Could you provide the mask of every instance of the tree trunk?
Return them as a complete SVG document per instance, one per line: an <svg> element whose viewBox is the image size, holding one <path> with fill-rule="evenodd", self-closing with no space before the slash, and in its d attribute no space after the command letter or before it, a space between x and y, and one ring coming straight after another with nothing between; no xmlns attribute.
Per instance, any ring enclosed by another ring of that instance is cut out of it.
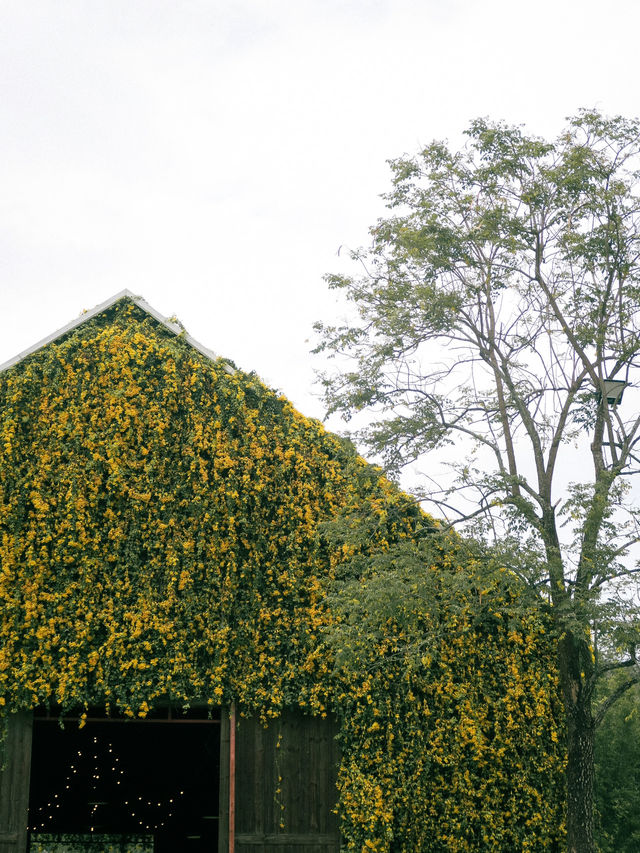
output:
<svg viewBox="0 0 640 853"><path fill-rule="evenodd" d="M559 652L560 678L566 715L568 760L566 774L567 796L567 853L595 853L593 830L594 737L595 728L591 707L591 694L585 684L585 678L580 666L584 644L568 633L561 639Z"/></svg>
<svg viewBox="0 0 640 853"><path fill-rule="evenodd" d="M594 739L594 728L590 713L584 714L584 709L575 709L574 721L568 720L567 808L567 836L569 853L591 853L595 851L593 836L593 797L594 763L593 751Z"/></svg>

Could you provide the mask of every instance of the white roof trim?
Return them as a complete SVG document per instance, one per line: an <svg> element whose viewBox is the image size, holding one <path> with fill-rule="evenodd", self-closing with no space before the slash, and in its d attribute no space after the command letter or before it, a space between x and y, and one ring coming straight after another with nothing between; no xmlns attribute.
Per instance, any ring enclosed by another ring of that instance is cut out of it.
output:
<svg viewBox="0 0 640 853"><path fill-rule="evenodd" d="M85 312L75 319L22 352L0 365L0 372L4 371L56 340L62 337L96 316L107 310L119 301L126 298L136 304L139 308L152 317L160 324L176 336L180 336L192 347L214 362L220 357L194 339L178 324L166 318L158 312L141 297L131 293L128 289L124 289L104 302ZM236 372L230 365L225 363L224 368L229 375Z"/></svg>

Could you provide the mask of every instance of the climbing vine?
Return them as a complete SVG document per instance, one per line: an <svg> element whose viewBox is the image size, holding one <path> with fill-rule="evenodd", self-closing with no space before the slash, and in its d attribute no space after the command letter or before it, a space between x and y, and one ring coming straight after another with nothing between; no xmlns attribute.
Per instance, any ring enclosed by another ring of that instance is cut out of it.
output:
<svg viewBox="0 0 640 853"><path fill-rule="evenodd" d="M131 717L145 717L158 703L204 701L215 707L235 700L244 713L276 718L284 707L301 707L316 714L336 713L341 723L340 810L347 849L378 851L548 849L562 823L554 677L538 616L510 624L501 614L497 591L490 622L475 625L470 600L442 608L439 641L418 665L397 653L407 629L388 621L357 667L338 663L330 626L345 618L327 605L327 590L348 570L357 547L325 537L322 526L348 507L367 499L385 519L384 531L374 530L368 548L390 553L392 542L411 539L417 510L381 475L354 476L366 467L347 446L249 375L206 358L125 299L0 375L0 711L54 706L64 710L96 706ZM417 610L410 631L428 631L435 624ZM438 565L428 569L437 581Z"/></svg>
<svg viewBox="0 0 640 853"><path fill-rule="evenodd" d="M562 716L552 645L549 641L550 616L488 548L441 529L399 491L383 495L370 487L377 477L373 468L363 468L355 475L361 486L353 503L349 500L337 518L322 527L334 553L340 549L342 559L328 584L331 617L323 636L334 664L333 680L342 756L339 778L343 835L349 850L373 850L397 853L437 853L441 851L558 851L564 848L564 740L560 724Z"/></svg>

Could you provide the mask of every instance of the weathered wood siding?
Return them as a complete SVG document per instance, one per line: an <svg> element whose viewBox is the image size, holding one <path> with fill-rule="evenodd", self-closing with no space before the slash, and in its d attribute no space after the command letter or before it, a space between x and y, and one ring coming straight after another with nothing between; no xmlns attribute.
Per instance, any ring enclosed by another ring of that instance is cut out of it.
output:
<svg viewBox="0 0 640 853"><path fill-rule="evenodd" d="M229 713L226 708L222 708L221 713L220 743L219 800L219 822L218 853L229 853L229 768L230 746L230 724Z"/></svg>
<svg viewBox="0 0 640 853"><path fill-rule="evenodd" d="M287 712L266 729L256 720L239 719L236 736L236 786L235 853L338 853L340 842L337 817L334 811L337 799L336 780L338 752L335 740L336 726L333 720L307 716L294 712ZM220 853L228 852L228 822L221 826ZM226 732L223 725L221 757L223 777L225 761L228 768L228 749L225 745ZM226 803L221 803L221 817L228 808L228 792ZM221 794L228 787L221 777Z"/></svg>
<svg viewBox="0 0 640 853"><path fill-rule="evenodd" d="M28 815L32 733L33 716L30 711L9 715L7 737L4 755L5 767L0 772L0 853L27 853L27 823Z"/></svg>

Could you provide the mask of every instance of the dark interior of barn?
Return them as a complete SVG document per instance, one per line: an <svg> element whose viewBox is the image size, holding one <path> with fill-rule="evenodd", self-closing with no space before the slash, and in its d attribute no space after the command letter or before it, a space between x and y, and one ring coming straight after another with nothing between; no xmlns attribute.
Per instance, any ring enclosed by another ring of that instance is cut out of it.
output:
<svg viewBox="0 0 640 853"><path fill-rule="evenodd" d="M218 848L218 820L220 745L220 721L196 710L172 717L170 710L143 721L112 719L89 712L84 726L80 729L78 718L65 719L63 728L54 714L36 716L34 722L29 809L30 851L36 851L44 845L53 850L92 851L110 849L143 853L215 853Z"/></svg>

